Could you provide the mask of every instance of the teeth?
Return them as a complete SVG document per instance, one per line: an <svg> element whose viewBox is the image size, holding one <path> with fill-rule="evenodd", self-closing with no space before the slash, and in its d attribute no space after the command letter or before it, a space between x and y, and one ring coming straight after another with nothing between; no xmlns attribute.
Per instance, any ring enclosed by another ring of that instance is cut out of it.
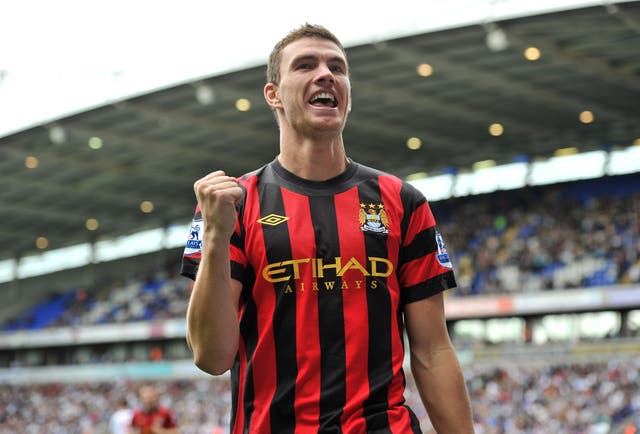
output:
<svg viewBox="0 0 640 434"><path fill-rule="evenodd" d="M313 102L319 99L328 99L332 101L335 101L335 97L332 94L325 92L315 95L312 99L311 102Z"/></svg>

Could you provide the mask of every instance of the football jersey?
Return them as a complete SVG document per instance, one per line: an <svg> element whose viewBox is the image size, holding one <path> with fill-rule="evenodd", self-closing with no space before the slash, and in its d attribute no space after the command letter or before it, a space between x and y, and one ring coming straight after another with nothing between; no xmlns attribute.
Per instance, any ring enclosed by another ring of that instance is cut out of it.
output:
<svg viewBox="0 0 640 434"><path fill-rule="evenodd" d="M238 315L241 335L238 354L231 372L233 413L232 433L303 433L312 432L354 434L369 433L420 433L417 417L404 403L404 376L403 305L432 296L455 285L451 262L427 201L417 189L396 177L351 161L342 174L328 181L318 182L302 179L284 169L277 160L238 179L244 192L242 201L237 207L237 222L230 249L232 277L243 284ZM182 274L195 279L200 258L202 218L197 207L183 256Z"/></svg>
<svg viewBox="0 0 640 434"><path fill-rule="evenodd" d="M140 434L148 434L152 432L152 427L173 428L177 427L177 424L173 414L170 410L161 406L150 412L140 409L134 411L131 421L131 427L139 428L139 430Z"/></svg>

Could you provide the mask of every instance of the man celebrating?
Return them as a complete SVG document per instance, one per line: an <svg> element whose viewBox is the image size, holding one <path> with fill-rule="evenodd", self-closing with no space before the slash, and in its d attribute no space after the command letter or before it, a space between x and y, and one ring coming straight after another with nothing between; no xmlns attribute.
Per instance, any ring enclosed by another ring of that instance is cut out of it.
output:
<svg viewBox="0 0 640 434"><path fill-rule="evenodd" d="M420 394L434 427L441 433L472 433L471 408L460 367L446 329L442 292L456 285L452 267L426 199L418 190L394 176L359 164L347 158L342 134L351 106L349 69L345 51L339 40L325 28L306 24L288 34L275 47L269 58L264 96L275 115L280 131L280 153L271 163L238 179L216 170L194 183L197 204L193 227L200 226L202 244L186 244L182 274L195 279L187 315L187 338L198 367L217 376L231 369L234 410L231 429L233 433L295 433L392 434L421 433L420 425L413 411L404 404L404 329L410 343L411 367Z"/></svg>

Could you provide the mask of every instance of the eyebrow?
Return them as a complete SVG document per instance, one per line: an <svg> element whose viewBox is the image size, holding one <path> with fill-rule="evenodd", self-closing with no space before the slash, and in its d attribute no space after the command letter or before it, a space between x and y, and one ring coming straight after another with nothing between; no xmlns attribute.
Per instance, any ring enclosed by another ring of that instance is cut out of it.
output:
<svg viewBox="0 0 640 434"><path fill-rule="evenodd" d="M291 64L292 65L298 63L302 61L317 61L319 57L320 56L308 54L310 55L301 55L292 59ZM336 62L341 64L346 67L347 65L346 59L340 56L333 56L328 59L329 62Z"/></svg>

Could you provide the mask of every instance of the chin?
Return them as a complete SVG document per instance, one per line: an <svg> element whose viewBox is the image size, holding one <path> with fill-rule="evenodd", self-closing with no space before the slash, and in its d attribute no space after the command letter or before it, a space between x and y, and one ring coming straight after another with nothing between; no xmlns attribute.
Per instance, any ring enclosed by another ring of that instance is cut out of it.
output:
<svg viewBox="0 0 640 434"><path fill-rule="evenodd" d="M312 128L316 131L323 132L328 134L332 134L341 133L344 127L344 123L340 122L333 122L329 123L318 123L314 124Z"/></svg>
<svg viewBox="0 0 640 434"><path fill-rule="evenodd" d="M312 125L313 124L319 127L333 128L337 128L341 129L345 126L346 119L339 117L320 117L312 121Z"/></svg>

